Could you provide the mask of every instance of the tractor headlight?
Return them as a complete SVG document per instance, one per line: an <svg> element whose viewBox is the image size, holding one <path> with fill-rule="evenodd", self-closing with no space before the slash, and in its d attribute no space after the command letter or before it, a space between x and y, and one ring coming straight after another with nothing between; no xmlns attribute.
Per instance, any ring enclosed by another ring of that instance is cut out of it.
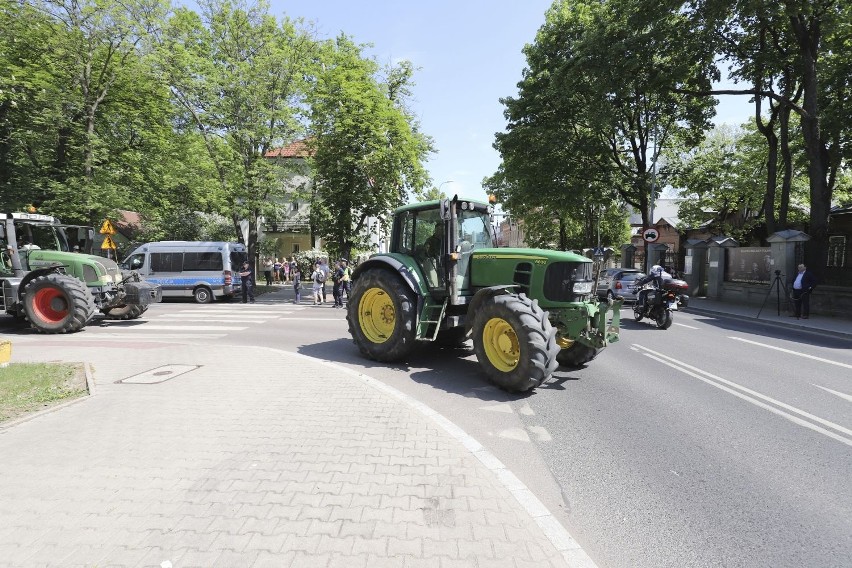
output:
<svg viewBox="0 0 852 568"><path fill-rule="evenodd" d="M579 295L583 295L590 294L592 290L593 283L589 281L583 282L575 282L573 286L573 293Z"/></svg>

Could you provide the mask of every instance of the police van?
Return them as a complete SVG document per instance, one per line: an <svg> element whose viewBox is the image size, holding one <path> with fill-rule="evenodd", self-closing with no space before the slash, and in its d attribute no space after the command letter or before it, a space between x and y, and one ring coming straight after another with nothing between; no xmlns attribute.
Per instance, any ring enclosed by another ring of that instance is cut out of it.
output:
<svg viewBox="0 0 852 568"><path fill-rule="evenodd" d="M232 296L240 291L241 281L239 274L242 263L247 260L247 251L245 245L231 242L167 241L145 243L133 251L122 263L123 268L136 271L147 281L162 286L162 297L192 297L198 303L208 303L214 300Z"/></svg>

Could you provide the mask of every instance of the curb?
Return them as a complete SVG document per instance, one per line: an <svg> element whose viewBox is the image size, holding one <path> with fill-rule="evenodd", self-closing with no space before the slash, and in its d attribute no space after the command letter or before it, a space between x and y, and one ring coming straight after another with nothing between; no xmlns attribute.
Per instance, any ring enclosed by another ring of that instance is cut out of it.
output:
<svg viewBox="0 0 852 568"><path fill-rule="evenodd" d="M848 333L841 331L827 329L809 326L804 326L798 323L783 323L776 321L766 319L762 319L754 316L717 311L710 309L695 307L690 307L683 312L718 317L723 317L758 322L781 329L792 329L826 335L831 335L845 339L852 339L852 332Z"/></svg>
<svg viewBox="0 0 852 568"><path fill-rule="evenodd" d="M73 399L45 409L33 412L5 423L0 424L0 433L15 426L54 412L86 400L94 394L94 381L92 372L88 362L83 362L87 388L88 393L79 397Z"/></svg>
<svg viewBox="0 0 852 568"><path fill-rule="evenodd" d="M255 348L307 359L314 363L323 365L354 378L377 390L398 400L435 423L460 443L489 470L493 473L501 485L515 498L517 502L533 519L545 536L562 555L570 568L598 568L594 562L558 520L524 483L513 474L499 459L486 449L475 439L451 421L427 405L384 383L370 376L329 361L268 347L255 346Z"/></svg>

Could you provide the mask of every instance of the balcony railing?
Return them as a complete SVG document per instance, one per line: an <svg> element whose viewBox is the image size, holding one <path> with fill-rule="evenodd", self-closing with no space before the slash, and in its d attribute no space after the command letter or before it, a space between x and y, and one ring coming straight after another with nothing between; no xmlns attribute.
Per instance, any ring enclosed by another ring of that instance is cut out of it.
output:
<svg viewBox="0 0 852 568"><path fill-rule="evenodd" d="M264 222L264 231L273 233L292 232L306 232L310 230L309 222L305 221L283 220L272 220Z"/></svg>

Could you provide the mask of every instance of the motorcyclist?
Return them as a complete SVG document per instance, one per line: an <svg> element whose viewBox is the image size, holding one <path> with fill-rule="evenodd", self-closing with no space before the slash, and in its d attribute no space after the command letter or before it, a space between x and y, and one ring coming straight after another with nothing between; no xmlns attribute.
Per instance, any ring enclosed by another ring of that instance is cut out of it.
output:
<svg viewBox="0 0 852 568"><path fill-rule="evenodd" d="M658 289L662 288L664 281L672 279L672 275L665 271L661 265L653 265L648 275L635 281L635 288L638 289L652 281ZM637 302L638 302L639 306L644 307L647 290L640 290Z"/></svg>

